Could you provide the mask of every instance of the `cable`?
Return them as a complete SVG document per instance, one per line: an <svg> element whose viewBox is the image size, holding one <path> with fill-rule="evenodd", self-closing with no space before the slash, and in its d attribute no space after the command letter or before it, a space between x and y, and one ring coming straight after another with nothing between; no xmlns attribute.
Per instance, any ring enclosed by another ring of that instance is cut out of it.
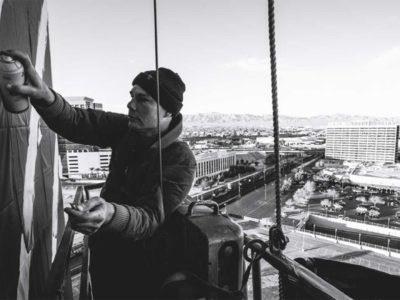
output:
<svg viewBox="0 0 400 300"><path fill-rule="evenodd" d="M158 43L157 20L157 0L153 0L154 14L154 20L155 42L155 54L156 74L157 100L157 118L158 140L158 147L159 161L159 165L160 177L159 175L161 194L161 200L163 197L163 183L162 160L162 147L161 142L160 117L160 92L159 77L158 54Z"/></svg>

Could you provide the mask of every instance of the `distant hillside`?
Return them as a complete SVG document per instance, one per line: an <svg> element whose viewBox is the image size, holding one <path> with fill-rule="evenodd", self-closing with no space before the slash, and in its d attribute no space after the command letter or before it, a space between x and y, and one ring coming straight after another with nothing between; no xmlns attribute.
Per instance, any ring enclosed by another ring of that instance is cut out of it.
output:
<svg viewBox="0 0 400 300"><path fill-rule="evenodd" d="M272 128L272 115L233 114L215 113L201 113L199 114L189 114L183 116L184 122L184 126L189 127L208 127L206 128L222 126L223 127L263 127ZM400 117L383 118L353 115L335 114L337 115L321 115L309 117L294 117L281 115L279 119L279 124L281 128L286 127L301 127L324 128L330 123L335 122L365 121L378 122L393 122L400 125Z"/></svg>

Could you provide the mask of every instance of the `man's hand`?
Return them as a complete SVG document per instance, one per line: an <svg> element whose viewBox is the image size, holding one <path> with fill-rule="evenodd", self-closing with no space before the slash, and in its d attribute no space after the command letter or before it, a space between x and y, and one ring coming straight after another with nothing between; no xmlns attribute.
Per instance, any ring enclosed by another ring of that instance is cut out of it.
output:
<svg viewBox="0 0 400 300"><path fill-rule="evenodd" d="M15 85L7 84L6 87L10 92L11 94L15 94L29 97L34 100L34 103L41 105L47 106L54 102L55 96L53 93L44 82L36 71L28 55L20 51L16 50L4 50L0 51L0 55L5 55L9 56L18 61L23 65L27 82L26 84L22 85Z"/></svg>
<svg viewBox="0 0 400 300"><path fill-rule="evenodd" d="M78 205L77 209L69 208L65 208L64 210L69 216L71 224L71 228L75 230L84 234L90 235L98 231L102 225L106 224L110 221L113 216L115 212L114 206L106 201L100 197L93 197L87 201L79 205Z"/></svg>

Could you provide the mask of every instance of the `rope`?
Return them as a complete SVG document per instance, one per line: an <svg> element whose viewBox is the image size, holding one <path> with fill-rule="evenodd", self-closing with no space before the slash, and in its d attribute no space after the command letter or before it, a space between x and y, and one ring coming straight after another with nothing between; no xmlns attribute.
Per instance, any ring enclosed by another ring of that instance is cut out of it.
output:
<svg viewBox="0 0 400 300"><path fill-rule="evenodd" d="M159 169L160 175L159 177L161 193L161 199L162 201L163 193L163 183L162 160L162 147L161 142L160 117L160 97L159 76L158 53L158 42L157 19L157 0L153 1L154 12L154 16L155 46L155 54L156 74L157 100L157 118L158 140L158 147L159 165Z"/></svg>
<svg viewBox="0 0 400 300"><path fill-rule="evenodd" d="M276 178L275 185L276 207L276 222L279 229L281 229L281 214L280 191L280 168L279 145L279 131L278 108L277 81L276 59L275 40L275 31L274 8L274 0L268 0L268 14L269 36L270 59L271 71L271 89L272 95L273 117L274 141L275 168Z"/></svg>
<svg viewBox="0 0 400 300"><path fill-rule="evenodd" d="M281 222L281 213L280 190L280 167L279 144L279 131L278 108L277 81L276 55L275 44L275 29L274 6L274 0L268 0L268 16L269 38L270 61L271 79L272 104L273 108L273 118L274 140L275 169L276 178L275 185L276 209L276 219L277 227L280 231L282 227ZM283 276L282 272L279 272L279 298L284 300L284 295Z"/></svg>

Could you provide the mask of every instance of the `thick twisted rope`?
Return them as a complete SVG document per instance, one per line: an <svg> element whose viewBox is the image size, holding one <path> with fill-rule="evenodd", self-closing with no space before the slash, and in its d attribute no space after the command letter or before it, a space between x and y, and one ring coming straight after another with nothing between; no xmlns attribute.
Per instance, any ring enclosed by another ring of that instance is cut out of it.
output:
<svg viewBox="0 0 400 300"><path fill-rule="evenodd" d="M274 9L274 0L268 0L268 14L269 36L270 59L271 79L271 91L272 95L273 117L274 143L275 167L276 179L275 184L276 206L276 222L279 229L281 229L281 214L280 191L280 167L279 144L279 131L278 108L277 81L276 59L275 40L275 32Z"/></svg>
<svg viewBox="0 0 400 300"><path fill-rule="evenodd" d="M268 16L269 38L270 61L271 81L272 104L273 108L273 119L274 141L275 169L275 186L276 208L276 221L278 229L282 229L281 222L281 213L280 190L280 166L279 143L279 130L278 107L277 79L276 55L275 44L275 29L274 6L274 0L268 0ZM279 295L280 299L284 299L284 288L282 278L283 275L280 271L279 276Z"/></svg>

